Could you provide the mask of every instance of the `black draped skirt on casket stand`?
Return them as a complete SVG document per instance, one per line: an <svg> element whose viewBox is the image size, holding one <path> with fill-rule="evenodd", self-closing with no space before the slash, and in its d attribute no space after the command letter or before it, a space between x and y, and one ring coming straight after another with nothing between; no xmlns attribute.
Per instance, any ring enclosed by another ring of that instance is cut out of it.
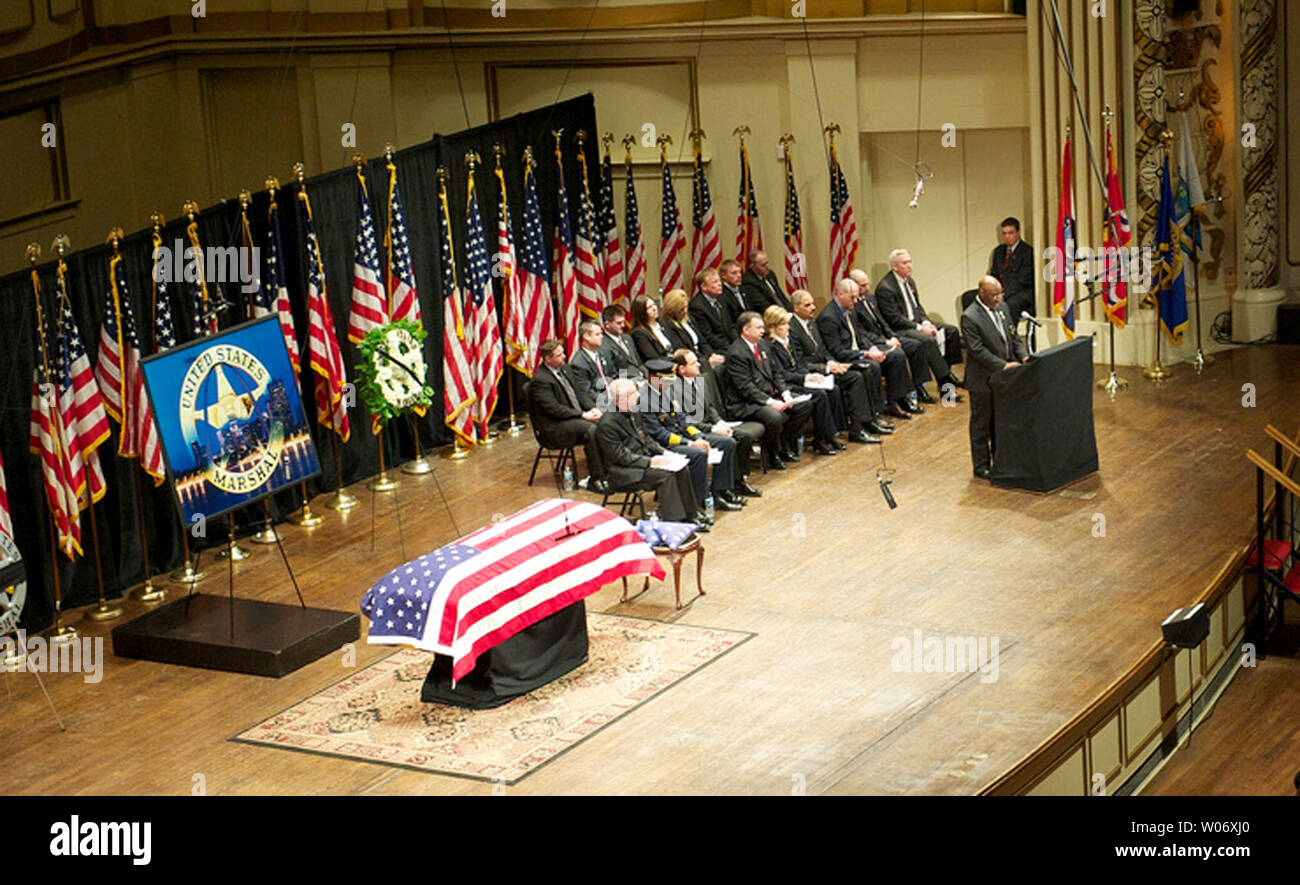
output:
<svg viewBox="0 0 1300 885"><path fill-rule="evenodd" d="M487 651L477 659L474 669L452 688L452 658L438 653L421 689L421 701L481 709L496 707L551 681L586 662L588 657L588 639L584 602L579 600L518 633Z"/></svg>

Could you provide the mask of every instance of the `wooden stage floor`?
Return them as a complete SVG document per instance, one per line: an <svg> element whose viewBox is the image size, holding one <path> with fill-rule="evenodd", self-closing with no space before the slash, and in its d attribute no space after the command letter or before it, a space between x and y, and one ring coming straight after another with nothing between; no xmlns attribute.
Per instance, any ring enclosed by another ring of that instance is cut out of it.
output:
<svg viewBox="0 0 1300 885"><path fill-rule="evenodd" d="M1131 388L1113 403L1101 392L1094 397L1101 472L1062 493L1041 495L996 489L970 475L966 404L929 410L885 443L899 508L889 512L876 485L879 448L855 446L833 459L808 455L788 472L754 477L764 495L739 513L723 513L706 541L705 596L679 615L673 611L671 586L659 585L631 605L620 605L615 584L587 600L589 609L755 632L757 636L509 789L517 793L678 794L815 794L973 794L1005 772L1127 670L1159 634L1159 621L1199 593L1252 524L1254 482L1241 454L1248 445L1264 451L1266 421L1293 432L1300 417L1300 349L1273 346L1226 351L1199 379L1185 364L1160 388L1126 366ZM6 676L12 699L0 717L0 740L7 749L0 793L189 793L200 774L208 794L485 794L490 784L232 743L228 737L345 677L341 655L331 655L278 680L113 658L107 644L103 680L87 685L77 673L45 676L70 728L60 736L30 675ZM400 497L408 559L555 491L546 483L524 484L535 447L529 432L455 463L440 460L432 477L401 477ZM363 506L311 533L286 525L286 548L310 605L353 610L370 583L400 562L391 495L379 497L377 548L370 551L370 493L358 484ZM975 673L896 672L896 639L911 640L919 629L923 636L996 638L1000 647L996 682ZM275 550L262 547L236 569L239 594L290 603L294 596ZM367 666L392 650L359 644L356 665ZM225 569L214 568L200 589L225 593ZM1245 383L1256 385L1257 406L1241 405ZM106 635L112 625L81 624L87 635ZM1093 536L1100 515L1105 537Z"/></svg>

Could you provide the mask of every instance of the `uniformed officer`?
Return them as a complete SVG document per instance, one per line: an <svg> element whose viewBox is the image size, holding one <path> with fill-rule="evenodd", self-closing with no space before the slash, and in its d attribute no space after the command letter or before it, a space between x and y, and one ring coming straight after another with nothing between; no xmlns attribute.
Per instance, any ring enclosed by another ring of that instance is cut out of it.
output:
<svg viewBox="0 0 1300 885"><path fill-rule="evenodd" d="M691 423L689 412L681 401L680 390L675 384L676 366L671 360L654 359L646 362L649 383L647 389L647 409L642 415L646 430L660 445L691 457L694 465L695 457L706 465L711 448L721 452L721 460L714 465L711 486L716 509L739 510L747 503L746 499L735 492L736 439L710 432ZM706 493L704 475L694 476L695 494L702 501Z"/></svg>

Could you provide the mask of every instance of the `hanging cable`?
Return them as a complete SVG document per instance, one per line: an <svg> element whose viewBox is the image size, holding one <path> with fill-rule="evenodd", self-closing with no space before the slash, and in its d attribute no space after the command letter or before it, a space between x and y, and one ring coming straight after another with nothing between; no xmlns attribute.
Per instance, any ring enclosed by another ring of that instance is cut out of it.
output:
<svg viewBox="0 0 1300 885"><path fill-rule="evenodd" d="M466 95L453 41L445 0L439 0L443 14L444 28L447 38L447 44L450 54L460 95L467 128L472 128Z"/></svg>

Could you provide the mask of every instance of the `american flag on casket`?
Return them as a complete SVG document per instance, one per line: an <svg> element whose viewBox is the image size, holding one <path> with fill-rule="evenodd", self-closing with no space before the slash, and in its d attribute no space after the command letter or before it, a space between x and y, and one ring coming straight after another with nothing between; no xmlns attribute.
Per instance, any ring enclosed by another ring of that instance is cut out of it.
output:
<svg viewBox="0 0 1300 885"><path fill-rule="evenodd" d="M653 552L629 522L597 504L560 499L545 499L390 571L364 594L359 608L370 619L369 644L400 644L448 655L453 659L453 681L471 672L479 655L524 629L621 577L645 573L662 580L666 574Z"/></svg>

